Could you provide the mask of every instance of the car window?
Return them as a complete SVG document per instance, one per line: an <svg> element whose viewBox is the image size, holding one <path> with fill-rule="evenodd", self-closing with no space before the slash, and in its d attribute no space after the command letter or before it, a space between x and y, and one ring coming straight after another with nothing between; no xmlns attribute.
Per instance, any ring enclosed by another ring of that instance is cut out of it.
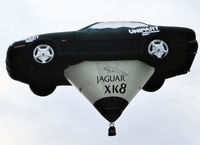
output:
<svg viewBox="0 0 200 145"><path fill-rule="evenodd" d="M124 28L122 27L129 28L144 27L150 26L149 25L139 22L98 22L100 23L96 23L87 27L84 29L81 30L85 30L100 29L111 29Z"/></svg>

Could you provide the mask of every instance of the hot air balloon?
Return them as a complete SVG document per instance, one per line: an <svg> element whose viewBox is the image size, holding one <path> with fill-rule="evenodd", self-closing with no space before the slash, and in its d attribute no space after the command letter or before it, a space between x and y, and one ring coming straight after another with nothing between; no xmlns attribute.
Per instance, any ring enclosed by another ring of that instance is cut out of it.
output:
<svg viewBox="0 0 200 145"><path fill-rule="evenodd" d="M31 90L37 95L42 96L46 96L50 94L55 90L56 86L63 85L73 85L86 97L110 124L107 135L112 136L116 135L114 123L120 116L125 108L141 89L150 92L154 92L161 88L166 79L179 75L186 74L190 69L196 53L198 45L196 39L195 32L189 28L175 27L169 27L150 25L139 22L129 22L123 21L121 22L98 22L88 26L80 30L72 32L65 32L45 34L32 36L24 40L14 42L8 49L6 61L7 70L11 78L15 80L20 81L29 85Z"/></svg>

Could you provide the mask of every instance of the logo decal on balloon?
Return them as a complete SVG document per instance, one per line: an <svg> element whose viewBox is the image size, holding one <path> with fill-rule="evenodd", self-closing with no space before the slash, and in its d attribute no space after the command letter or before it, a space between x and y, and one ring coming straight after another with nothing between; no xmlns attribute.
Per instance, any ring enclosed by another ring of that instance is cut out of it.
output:
<svg viewBox="0 0 200 145"><path fill-rule="evenodd" d="M108 67L104 67L104 70L108 72L106 73L118 73L120 75L128 76L128 74L120 70L113 67L107 66Z"/></svg>

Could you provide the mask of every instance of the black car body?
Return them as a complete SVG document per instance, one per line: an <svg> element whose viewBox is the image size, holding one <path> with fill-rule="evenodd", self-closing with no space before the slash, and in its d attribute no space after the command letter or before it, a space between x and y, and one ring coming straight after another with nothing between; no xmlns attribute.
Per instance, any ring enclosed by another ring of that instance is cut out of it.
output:
<svg viewBox="0 0 200 145"><path fill-rule="evenodd" d="M14 79L29 84L32 91L38 95L44 96L49 94L59 85L71 85L64 77L63 73L64 69L73 64L88 60L90 61L97 60L139 60L155 68L155 73L143 88L145 91L156 91L161 87L165 79L187 73L190 69L197 50L197 43L195 33L193 30L187 28L177 27L173 27L155 26L137 22L99 22L84 28L78 31L46 34L31 37L27 39L13 43L9 48L7 52L7 57L6 61L8 73ZM154 49L154 44L163 48L161 49ZM49 52L44 52L45 48Z"/></svg>

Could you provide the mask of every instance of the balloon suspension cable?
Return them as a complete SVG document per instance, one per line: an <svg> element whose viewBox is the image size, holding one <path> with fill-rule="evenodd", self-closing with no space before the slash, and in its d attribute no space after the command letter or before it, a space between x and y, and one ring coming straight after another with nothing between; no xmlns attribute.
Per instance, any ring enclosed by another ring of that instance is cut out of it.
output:
<svg viewBox="0 0 200 145"><path fill-rule="evenodd" d="M116 130L114 126L114 122L110 122L108 132L108 136L115 136L116 134Z"/></svg>

